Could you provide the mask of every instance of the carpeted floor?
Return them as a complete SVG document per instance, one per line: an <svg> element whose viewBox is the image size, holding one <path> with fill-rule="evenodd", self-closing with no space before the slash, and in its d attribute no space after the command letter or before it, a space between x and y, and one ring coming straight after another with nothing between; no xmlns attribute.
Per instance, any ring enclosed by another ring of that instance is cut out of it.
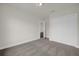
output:
<svg viewBox="0 0 79 59"><path fill-rule="evenodd" d="M5 49L0 51L0 55L5 56L78 56L79 54L79 49L74 47L63 44L51 41L50 41L46 39L40 39L27 43L13 47Z"/></svg>

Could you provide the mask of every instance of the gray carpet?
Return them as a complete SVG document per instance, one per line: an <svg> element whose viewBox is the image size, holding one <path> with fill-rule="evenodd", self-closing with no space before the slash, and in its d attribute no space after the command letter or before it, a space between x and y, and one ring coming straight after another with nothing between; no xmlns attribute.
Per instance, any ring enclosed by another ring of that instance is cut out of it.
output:
<svg viewBox="0 0 79 59"><path fill-rule="evenodd" d="M0 51L0 55L5 56L78 56L79 54L79 49L74 47L63 44L51 41L50 41L46 39L40 39L27 43L13 47L5 49Z"/></svg>

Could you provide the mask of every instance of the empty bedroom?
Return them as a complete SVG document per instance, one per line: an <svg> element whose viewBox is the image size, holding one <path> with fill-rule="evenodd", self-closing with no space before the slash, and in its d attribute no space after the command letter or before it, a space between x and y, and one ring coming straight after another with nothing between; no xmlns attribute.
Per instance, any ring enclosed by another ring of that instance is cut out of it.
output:
<svg viewBox="0 0 79 59"><path fill-rule="evenodd" d="M0 56L79 56L79 3L0 3Z"/></svg>

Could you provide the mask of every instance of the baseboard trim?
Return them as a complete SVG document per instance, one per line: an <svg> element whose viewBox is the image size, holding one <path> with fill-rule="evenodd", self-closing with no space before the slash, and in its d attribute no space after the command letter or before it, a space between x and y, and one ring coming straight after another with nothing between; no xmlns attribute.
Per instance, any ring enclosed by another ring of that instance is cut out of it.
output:
<svg viewBox="0 0 79 59"><path fill-rule="evenodd" d="M26 43L30 42L34 40L39 40L37 39L33 39L28 41L17 42L17 44L13 44L4 46L5 47L0 47L0 50L13 47Z"/></svg>
<svg viewBox="0 0 79 59"><path fill-rule="evenodd" d="M74 47L79 49L79 46L75 45L77 46Z"/></svg>
<svg viewBox="0 0 79 59"><path fill-rule="evenodd" d="M77 48L79 48L77 45L73 45L67 44L63 42L52 40L48 39L51 41L54 41L60 43L70 46Z"/></svg>

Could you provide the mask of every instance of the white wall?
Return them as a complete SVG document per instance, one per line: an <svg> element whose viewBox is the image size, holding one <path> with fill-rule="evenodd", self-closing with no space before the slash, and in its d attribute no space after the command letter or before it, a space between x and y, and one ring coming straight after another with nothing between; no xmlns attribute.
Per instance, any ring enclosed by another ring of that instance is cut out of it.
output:
<svg viewBox="0 0 79 59"><path fill-rule="evenodd" d="M66 44L73 46L77 46L77 14L76 13L72 13L70 14L66 14L59 16L55 17L54 18L52 14L50 17L49 22L49 27L50 25L49 30L49 37L51 41L54 41Z"/></svg>
<svg viewBox="0 0 79 59"><path fill-rule="evenodd" d="M78 15L77 20L78 18L77 25L78 23L77 28L77 32L78 30L77 35L78 41L77 39L78 44L77 42L77 46L79 49L79 13L78 11Z"/></svg>
<svg viewBox="0 0 79 59"><path fill-rule="evenodd" d="M70 45L74 46L78 44L79 46L79 40L77 40L77 35L78 37L77 33L77 29L78 30L76 26L77 26L77 15L76 13L72 13L71 9L69 12L65 12L66 14L61 15L63 14L59 14L64 12L60 12L58 13L57 11L57 15L55 12L55 15L51 15L49 20L48 17L44 18L40 20L41 19L37 17L29 14L30 13L25 13L24 11L17 9L19 8L13 7L12 6L5 4L6 5L1 5L0 3L0 29L1 27L0 32L0 36L1 34L0 39L0 49L1 49L17 45L22 43L26 43L26 42L38 39L40 36L39 37L41 29L40 24L41 21L45 21L46 23L46 27L44 28L43 26L43 31L45 31L45 36L50 38L51 41L55 41ZM71 14L68 14L69 13Z"/></svg>
<svg viewBox="0 0 79 59"><path fill-rule="evenodd" d="M39 37L39 30L40 32L39 27L39 20L40 22L39 18L36 17L32 15L29 15L29 13L26 13L14 7L6 5L2 5L2 9L1 7L2 11L0 12L4 13L0 16L4 18L0 20L2 20L2 25L1 23L2 26L0 27L4 30L1 31L2 37L0 40L0 49L1 49L13 46L24 43L26 43L26 42L34 40L39 39L40 35Z"/></svg>
<svg viewBox="0 0 79 59"><path fill-rule="evenodd" d="M45 26L45 37L47 37L48 39L49 33L49 17L45 17L47 18L44 18Z"/></svg>

